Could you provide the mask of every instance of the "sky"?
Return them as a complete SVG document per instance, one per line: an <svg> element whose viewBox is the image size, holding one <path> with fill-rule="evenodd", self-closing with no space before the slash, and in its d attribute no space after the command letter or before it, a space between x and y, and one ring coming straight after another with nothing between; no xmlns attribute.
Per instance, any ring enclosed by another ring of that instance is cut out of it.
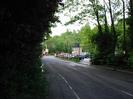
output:
<svg viewBox="0 0 133 99"><path fill-rule="evenodd" d="M52 31L52 36L59 35L60 35L68 30L70 31L77 30L75 31L79 30L81 30L79 29L83 26L79 24L75 24L67 26L66 26L59 24L57 24L57 27L51 29Z"/></svg>
<svg viewBox="0 0 133 99"><path fill-rule="evenodd" d="M75 24L65 26L64 24L70 20L70 17L69 16L65 16L63 13L58 15L59 16L59 20L62 22L60 23L55 24L58 26L51 28L52 32L52 35L50 36L60 35L68 30L70 31L77 30L75 31L80 30L80 28L84 25L82 25L78 23L73 23Z"/></svg>

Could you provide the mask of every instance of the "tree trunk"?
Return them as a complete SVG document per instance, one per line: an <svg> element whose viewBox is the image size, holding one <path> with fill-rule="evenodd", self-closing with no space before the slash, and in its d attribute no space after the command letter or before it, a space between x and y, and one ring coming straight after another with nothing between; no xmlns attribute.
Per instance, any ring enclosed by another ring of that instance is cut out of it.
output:
<svg viewBox="0 0 133 99"><path fill-rule="evenodd" d="M102 33L102 29L99 19L99 12L97 11L95 11L96 16L97 20L99 33Z"/></svg>
<svg viewBox="0 0 133 99"><path fill-rule="evenodd" d="M129 3L130 8L129 9L129 13L128 24L129 26L128 31L129 41L129 45L128 52L132 52L133 50L133 0L130 0Z"/></svg>
<svg viewBox="0 0 133 99"><path fill-rule="evenodd" d="M109 29L107 20L106 9L104 4L104 8L105 20L105 32L108 33L109 33Z"/></svg>
<svg viewBox="0 0 133 99"><path fill-rule="evenodd" d="M133 15L133 0L130 0L130 13L132 17Z"/></svg>
<svg viewBox="0 0 133 99"><path fill-rule="evenodd" d="M92 3L93 9L96 16L96 18L98 26L98 32L101 33L102 33L102 28L100 22L99 16L99 12L96 6L98 4L95 4L95 1L90 2Z"/></svg>
<svg viewBox="0 0 133 99"><path fill-rule="evenodd" d="M113 54L115 54L115 50L116 46L117 38L115 27L114 22L112 11L111 2L111 0L107 0L109 1L109 9L111 21L111 32L112 32L114 37L113 38L113 48L112 51L113 49Z"/></svg>
<svg viewBox="0 0 133 99"><path fill-rule="evenodd" d="M123 6L123 49L125 56L127 53L127 51L126 48L127 50L126 45L126 26L125 13L125 2L126 1L122 0Z"/></svg>

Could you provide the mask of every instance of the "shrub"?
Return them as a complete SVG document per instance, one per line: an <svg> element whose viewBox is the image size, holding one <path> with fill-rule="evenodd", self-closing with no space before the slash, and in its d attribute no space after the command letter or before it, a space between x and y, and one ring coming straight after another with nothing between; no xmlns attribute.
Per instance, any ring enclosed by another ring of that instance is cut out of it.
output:
<svg viewBox="0 0 133 99"><path fill-rule="evenodd" d="M54 12L55 12L58 6L58 0L50 0L52 1L46 0L11 0L13 1L2 0L0 4L1 8L0 9L0 43L1 53L0 57L1 61L0 66L0 73L1 77L0 84L0 88L2 91L0 95L0 99L42 99L43 95L44 95L43 86L42 76L41 69L40 70L41 63L39 57L41 54L41 46L40 44L44 35L46 36L50 26L51 26L51 23L55 21L56 17L54 16Z"/></svg>
<svg viewBox="0 0 133 99"><path fill-rule="evenodd" d="M131 52L129 53L128 62L128 66L131 68L133 68L133 52Z"/></svg>

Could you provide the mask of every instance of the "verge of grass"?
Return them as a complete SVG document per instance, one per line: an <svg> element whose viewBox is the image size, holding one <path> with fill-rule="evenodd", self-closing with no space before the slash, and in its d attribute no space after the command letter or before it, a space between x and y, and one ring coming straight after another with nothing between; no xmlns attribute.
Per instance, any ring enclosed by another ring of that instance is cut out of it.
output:
<svg viewBox="0 0 133 99"><path fill-rule="evenodd" d="M79 58L70 58L58 57L58 58L69 61L76 62L76 63L80 62Z"/></svg>

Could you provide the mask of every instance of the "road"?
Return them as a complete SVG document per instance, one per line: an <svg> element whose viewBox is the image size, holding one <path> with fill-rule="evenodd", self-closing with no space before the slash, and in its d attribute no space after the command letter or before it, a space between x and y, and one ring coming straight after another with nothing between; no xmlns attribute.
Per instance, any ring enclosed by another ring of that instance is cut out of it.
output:
<svg viewBox="0 0 133 99"><path fill-rule="evenodd" d="M44 56L42 60L45 65L47 68L47 74L46 74L48 82L48 99L133 99L133 74L123 73L124 72L113 71L105 69L96 68L93 66L88 66L71 62L62 60L53 56Z"/></svg>

